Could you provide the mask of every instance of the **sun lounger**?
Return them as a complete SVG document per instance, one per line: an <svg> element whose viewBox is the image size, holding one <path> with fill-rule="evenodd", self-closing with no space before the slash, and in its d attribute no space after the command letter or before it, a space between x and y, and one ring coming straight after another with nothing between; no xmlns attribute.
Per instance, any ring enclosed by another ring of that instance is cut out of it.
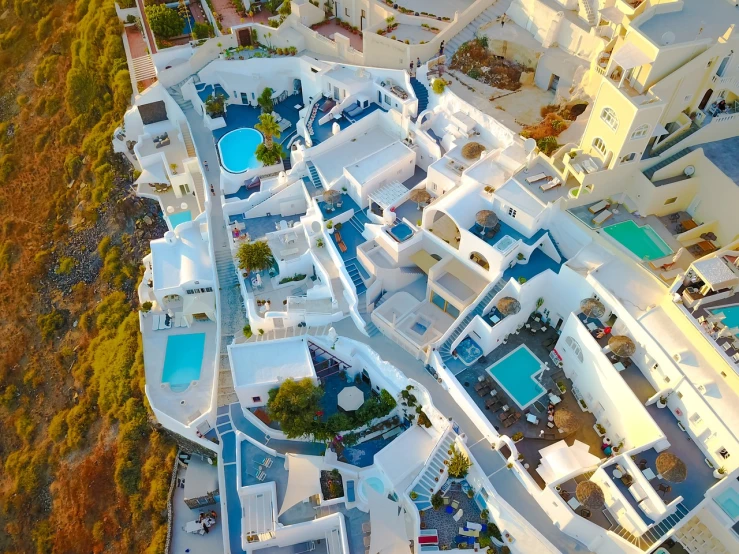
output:
<svg viewBox="0 0 739 554"><path fill-rule="evenodd" d="M261 464L262 465L265 467L269 468L272 467L273 463L273 458L266 456L268 457L265 457Z"/></svg>
<svg viewBox="0 0 739 554"><path fill-rule="evenodd" d="M335 231L334 233L334 237L337 243L343 241L342 237L339 231Z"/></svg>
<svg viewBox="0 0 739 554"><path fill-rule="evenodd" d="M588 173L593 173L598 171L598 167L592 159L586 159L582 161L582 166L586 169Z"/></svg>
<svg viewBox="0 0 739 554"><path fill-rule="evenodd" d="M735 353L732 357L732 359L736 362L734 363L739 363L739 353Z"/></svg>
<svg viewBox="0 0 739 554"><path fill-rule="evenodd" d="M266 473L263 471L258 471L255 477L258 481L262 482L264 481L266 477Z"/></svg>
<svg viewBox="0 0 739 554"><path fill-rule="evenodd" d="M496 410L502 406L502 402L499 400L494 399L496 398L491 398L487 400L486 399L485 405L486 409L491 410Z"/></svg>
<svg viewBox="0 0 739 554"><path fill-rule="evenodd" d="M723 349L726 352L732 348L733 348L732 344L729 342L725 342L721 345Z"/></svg>
<svg viewBox="0 0 739 554"><path fill-rule="evenodd" d="M593 214L596 214L601 211L608 208L610 205L607 201L603 200L601 200L601 201L593 205L588 208L588 211Z"/></svg>
<svg viewBox="0 0 739 554"><path fill-rule="evenodd" d="M551 180L545 183L540 185L540 191L545 192L561 186L562 182L561 181L558 177L556 177Z"/></svg>
<svg viewBox="0 0 739 554"><path fill-rule="evenodd" d="M350 502L355 502L355 497L354 480L347 480L346 485L346 493L347 501Z"/></svg>
<svg viewBox="0 0 739 554"><path fill-rule="evenodd" d="M278 127L280 130L280 132L283 132L292 126L292 124L290 121L283 119L278 123Z"/></svg>
<svg viewBox="0 0 739 554"><path fill-rule="evenodd" d="M457 522L462 518L463 514L463 510L461 509L459 509L453 517L456 523Z"/></svg>
<svg viewBox="0 0 739 554"><path fill-rule="evenodd" d="M678 259L681 255L684 250L683 248L680 248L677 253L674 253L667 256L650 261L649 264L652 269L656 271L662 269L667 268L677 262Z"/></svg>
<svg viewBox="0 0 739 554"><path fill-rule="evenodd" d="M351 107L344 110L343 109L343 114L349 117L354 117L360 114L365 108L360 105L360 104L356 104Z"/></svg>
<svg viewBox="0 0 739 554"><path fill-rule="evenodd" d="M668 271L660 273L660 277L664 282L668 283L672 283L676 277L682 273L682 270L678 268L679 269L675 269Z"/></svg>
<svg viewBox="0 0 739 554"><path fill-rule="evenodd" d="M577 163L572 163L571 166L573 169L579 173L583 173L583 168Z"/></svg>
<svg viewBox="0 0 739 554"><path fill-rule="evenodd" d="M348 248L347 247L343 241L342 241L337 244L337 245L342 253L343 253L347 252Z"/></svg>
<svg viewBox="0 0 739 554"><path fill-rule="evenodd" d="M328 99L320 108L321 112L326 113L332 109L335 105L336 104L334 100L330 99Z"/></svg>
<svg viewBox="0 0 739 554"><path fill-rule="evenodd" d="M612 218L613 213L607 209L605 209L592 219L592 223L596 225L600 225L610 218L611 216Z"/></svg>
<svg viewBox="0 0 739 554"><path fill-rule="evenodd" d="M479 382L474 385L474 387L475 391L479 391L483 388L487 387L488 385L484 380L483 382Z"/></svg>
<svg viewBox="0 0 739 554"><path fill-rule="evenodd" d="M543 173L540 173L526 178L525 181L529 184L533 184L537 182L542 180L547 179L547 175Z"/></svg>
<svg viewBox="0 0 739 554"><path fill-rule="evenodd" d="M489 394L490 390L491 390L487 384L486 385L486 386L477 391L477 394L479 397L483 397Z"/></svg>
<svg viewBox="0 0 739 554"><path fill-rule="evenodd" d="M153 314L152 317L152 330L159 330L160 318L161 316L157 314Z"/></svg>

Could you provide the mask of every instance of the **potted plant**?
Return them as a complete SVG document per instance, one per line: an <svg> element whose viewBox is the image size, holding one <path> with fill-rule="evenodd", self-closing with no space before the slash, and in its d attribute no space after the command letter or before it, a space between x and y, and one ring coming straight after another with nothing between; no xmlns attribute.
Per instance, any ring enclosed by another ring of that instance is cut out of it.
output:
<svg viewBox="0 0 739 554"><path fill-rule="evenodd" d="M324 244L323 239L319 237L316 241L316 247L321 248L325 245Z"/></svg>
<svg viewBox="0 0 739 554"><path fill-rule="evenodd" d="M667 405L667 397L665 396L660 396L660 397L657 403L657 407L660 408L665 408Z"/></svg>
<svg viewBox="0 0 739 554"><path fill-rule="evenodd" d="M483 521L487 521L489 517L489 512L487 509L483 509L481 512L480 517Z"/></svg>
<svg viewBox="0 0 739 554"><path fill-rule="evenodd" d="M334 225L334 227L336 231L340 231L342 227L342 223L339 222Z"/></svg>
<svg viewBox="0 0 739 554"><path fill-rule="evenodd" d="M594 426L594 430L595 430L599 437L601 437L605 436L606 432L605 428L602 424L598 423L597 422Z"/></svg>
<svg viewBox="0 0 739 554"><path fill-rule="evenodd" d="M170 164L170 168L171 170L173 175L175 175L177 174L178 164L176 163L172 163Z"/></svg>
<svg viewBox="0 0 739 554"><path fill-rule="evenodd" d="M566 387L563 381L559 381L558 380L557 385L559 389L562 394L566 393L567 391Z"/></svg>
<svg viewBox="0 0 739 554"><path fill-rule="evenodd" d="M333 234L334 233L333 222L332 220L328 220L326 223L326 227L329 234Z"/></svg>
<svg viewBox="0 0 739 554"><path fill-rule="evenodd" d="M524 437L523 433L519 431L520 432L516 432L512 437L512 439L514 442L518 442L524 438Z"/></svg>
<svg viewBox="0 0 739 554"><path fill-rule="evenodd" d="M722 479L725 477L726 473L727 472L725 467L722 466L714 470L713 475L716 479Z"/></svg>
<svg viewBox="0 0 739 554"><path fill-rule="evenodd" d="M517 260L521 261L525 261L525 257L523 253L519 252L517 255Z"/></svg>
<svg viewBox="0 0 739 554"><path fill-rule="evenodd" d="M151 310L153 306L152 302L148 301L145 301L141 306L141 310L145 317Z"/></svg>
<svg viewBox="0 0 739 554"><path fill-rule="evenodd" d="M415 500L414 501L418 498L418 494L414 491L411 491L409 497L410 495L411 500Z"/></svg>

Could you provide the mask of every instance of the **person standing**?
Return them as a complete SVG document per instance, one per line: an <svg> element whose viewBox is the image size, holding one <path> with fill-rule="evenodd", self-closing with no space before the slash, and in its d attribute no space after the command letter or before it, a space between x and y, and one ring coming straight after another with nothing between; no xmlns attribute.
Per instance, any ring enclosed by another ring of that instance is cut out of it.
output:
<svg viewBox="0 0 739 554"><path fill-rule="evenodd" d="M445 42L446 41L442 40L440 46L439 52L439 56L442 56L443 54Z"/></svg>
<svg viewBox="0 0 739 554"><path fill-rule="evenodd" d="M209 168L207 160L204 160L203 163L204 167L206 171L209 171Z"/></svg>
<svg viewBox="0 0 739 554"><path fill-rule="evenodd" d="M414 63L412 60L410 63L410 75L413 76L414 72Z"/></svg>
<svg viewBox="0 0 739 554"><path fill-rule="evenodd" d="M214 196L215 196L214 186L211 182L210 187L210 189L213 197Z"/></svg>
<svg viewBox="0 0 739 554"><path fill-rule="evenodd" d="M417 65L416 63L417 68L421 68L419 67L423 64L421 64L420 57L417 57Z"/></svg>

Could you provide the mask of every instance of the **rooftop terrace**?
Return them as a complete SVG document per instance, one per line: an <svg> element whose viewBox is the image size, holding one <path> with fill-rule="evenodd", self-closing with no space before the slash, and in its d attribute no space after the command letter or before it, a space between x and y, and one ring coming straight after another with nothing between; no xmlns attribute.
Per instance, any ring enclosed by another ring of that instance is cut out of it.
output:
<svg viewBox="0 0 739 554"><path fill-rule="evenodd" d="M672 33L675 43L682 43L697 40L716 39L725 33L732 21L736 21L737 13L736 7L725 0L685 0L681 10L658 14L640 23L635 26L654 43L659 46L666 44L665 33Z"/></svg>

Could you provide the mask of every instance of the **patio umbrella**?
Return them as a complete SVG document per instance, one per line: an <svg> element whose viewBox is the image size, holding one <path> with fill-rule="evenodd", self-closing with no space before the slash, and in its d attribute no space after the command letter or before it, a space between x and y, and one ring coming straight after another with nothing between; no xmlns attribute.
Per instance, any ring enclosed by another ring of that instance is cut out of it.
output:
<svg viewBox="0 0 739 554"><path fill-rule="evenodd" d="M577 500L588 509L596 510L604 507L605 503L604 493L603 492L599 485L591 481L583 481L578 484L575 493Z"/></svg>
<svg viewBox="0 0 739 554"><path fill-rule="evenodd" d="M567 434L573 432L579 428L581 423L577 416L569 410L562 408L560 409L555 409L554 416L554 423L557 428L562 430L563 433Z"/></svg>
<svg viewBox="0 0 739 554"><path fill-rule="evenodd" d="M687 476L687 468L684 462L677 456L669 452L662 452L657 457L655 462L656 468L661 477L666 480L675 483L680 483L686 480Z"/></svg>
<svg viewBox="0 0 739 554"><path fill-rule="evenodd" d="M717 240L717 236L712 232L708 232L700 235L701 239L712 241Z"/></svg>
<svg viewBox="0 0 739 554"><path fill-rule="evenodd" d="M469 142L462 147L461 153L464 158L469 160L478 159L483 151L485 151L485 147L479 143L475 142Z"/></svg>
<svg viewBox="0 0 739 554"><path fill-rule="evenodd" d="M483 227L483 234L487 227L495 227L498 223L498 217L493 211L489 210L482 210L477 212L476 217L476 221L479 225Z"/></svg>
<svg viewBox="0 0 739 554"><path fill-rule="evenodd" d="M597 318L602 317L605 313L605 307L602 302L594 298L586 298L581 301L580 306L582 313L588 317Z"/></svg>
<svg viewBox="0 0 739 554"><path fill-rule="evenodd" d="M635 353L636 347L632 339L627 336L617 335L611 337L608 342L608 346L613 354L619 357L625 358L631 356Z"/></svg>
<svg viewBox="0 0 739 554"><path fill-rule="evenodd" d="M506 316L510 315L514 315L520 312L521 306L519 301L514 298L510 297L502 297L498 302L496 306L498 310L502 314Z"/></svg>
<svg viewBox="0 0 739 554"><path fill-rule="evenodd" d="M360 408L364 402L364 394L360 389L355 386L350 386L345 388L338 394L337 401L338 406L345 411L354 411Z"/></svg>
<svg viewBox="0 0 739 554"><path fill-rule="evenodd" d="M410 200L417 203L419 209L421 209L421 204L429 201L431 197L430 193L425 189L413 189L409 196Z"/></svg>
<svg viewBox="0 0 739 554"><path fill-rule="evenodd" d="M330 189L323 192L323 197L326 202L330 204L333 209L334 204L342 194L339 191Z"/></svg>

